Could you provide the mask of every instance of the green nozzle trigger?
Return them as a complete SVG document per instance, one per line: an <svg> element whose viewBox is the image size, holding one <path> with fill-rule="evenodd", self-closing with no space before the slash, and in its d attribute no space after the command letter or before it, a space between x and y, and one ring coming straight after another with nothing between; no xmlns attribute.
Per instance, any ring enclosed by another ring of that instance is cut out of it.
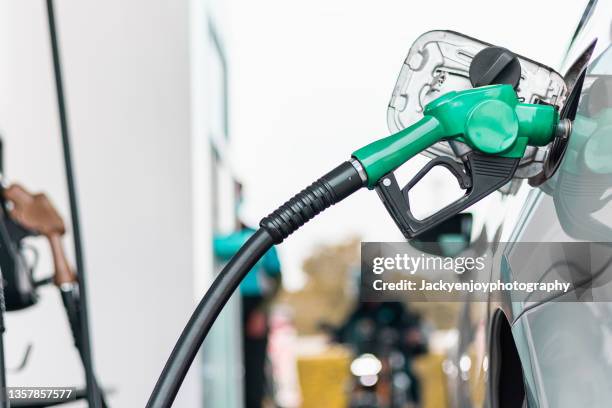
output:
<svg viewBox="0 0 612 408"><path fill-rule="evenodd" d="M545 146L553 139L558 121L558 112L553 106L521 103L511 85L493 85L467 90L450 92L429 103L425 108L423 118L402 131L374 142L355 151L352 156L360 162L368 178L368 187L373 189L381 178L427 148L442 140L455 140L463 142L474 150L489 155L510 158L522 158L527 146Z"/></svg>
<svg viewBox="0 0 612 408"><path fill-rule="evenodd" d="M411 126L395 134L372 143L354 152L352 157L359 161L367 178L367 187L375 188L388 211L406 238L412 239L472 205L512 180L527 146L542 146L550 143L558 129L559 116L554 106L520 103L512 87L508 85L494 85L457 92L450 92L426 105L423 118ZM464 196L424 219L418 219L411 213L409 191L433 168L440 165L447 168L466 192ZM400 188L394 175L393 171L415 155L441 140L457 140L469 146L472 150L462 156L463 165L448 157L438 157L428 162L405 187Z"/></svg>

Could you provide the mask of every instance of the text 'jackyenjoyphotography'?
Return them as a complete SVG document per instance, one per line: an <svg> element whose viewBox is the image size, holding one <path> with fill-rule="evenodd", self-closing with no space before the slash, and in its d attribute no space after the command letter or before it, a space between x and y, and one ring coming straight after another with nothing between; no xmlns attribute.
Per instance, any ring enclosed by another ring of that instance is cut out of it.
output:
<svg viewBox="0 0 612 408"><path fill-rule="evenodd" d="M446 242L422 242L418 241L393 243L367 242L361 245L361 300L366 302L399 301L525 301L531 302L552 301L581 302L612 301L612 249L609 243L553 243L513 242L482 243L475 245L451 239Z"/></svg>
<svg viewBox="0 0 612 408"><path fill-rule="evenodd" d="M447 292L462 291L472 293L477 292L518 291L524 291L530 293L537 291L542 291L550 293L562 292L567 293L572 284L565 282L561 282L557 280L553 282L503 282L499 280L496 282L477 282L473 280L465 282L445 282L442 280L435 282L421 280L420 285L413 281L406 280L402 280L398 282L386 282L381 279L373 281L373 289L377 291L384 291L388 290L393 291L442 291Z"/></svg>

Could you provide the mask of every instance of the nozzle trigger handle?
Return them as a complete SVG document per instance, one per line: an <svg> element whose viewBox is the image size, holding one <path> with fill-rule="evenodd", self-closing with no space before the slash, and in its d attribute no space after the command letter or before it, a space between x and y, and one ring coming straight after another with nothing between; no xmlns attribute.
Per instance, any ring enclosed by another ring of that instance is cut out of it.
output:
<svg viewBox="0 0 612 408"><path fill-rule="evenodd" d="M504 185L511 180L518 166L519 159L487 155L476 151L468 153L466 162L463 166L448 157L438 157L432 160L420 170L417 174L404 188L400 189L393 172L389 172L376 183L376 190L383 203L404 236L408 239L412 239L472 205ZM457 179L461 188L467 191L465 195L437 212L421 220L417 219L411 212L409 196L409 191L430 171L435 167L440 165L447 168Z"/></svg>
<svg viewBox="0 0 612 408"><path fill-rule="evenodd" d="M27 237L37 236L38 233L27 228L17 222L10 217L9 212L7 208L7 202L3 194L3 188L4 187L0 186L0 222L4 222L8 235L13 242L18 242Z"/></svg>

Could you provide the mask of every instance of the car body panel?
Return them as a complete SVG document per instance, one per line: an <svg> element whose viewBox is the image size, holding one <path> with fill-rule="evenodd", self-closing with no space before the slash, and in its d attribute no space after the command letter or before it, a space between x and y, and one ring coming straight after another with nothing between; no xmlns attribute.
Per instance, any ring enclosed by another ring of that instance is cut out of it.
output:
<svg viewBox="0 0 612 408"><path fill-rule="evenodd" d="M612 204L608 199L612 184L612 83L607 76L612 76L612 11L607 3L592 1L589 5L568 51L564 64L566 68L596 39L597 43L587 74L574 127L566 153L554 177L540 188L531 192L532 199L524 206L522 219L513 227L510 239L517 242L576 242L589 241L612 242ZM609 382L612 377L612 303L607 302L609 294L604 288L594 288L592 296L600 295L599 302L561 302L513 303L504 307L511 310L512 332L521 360L526 388L528 406L541 408L588 407L593 408L608 407L612 398L612 388ZM565 260L552 258L551 264Z"/></svg>
<svg viewBox="0 0 612 408"><path fill-rule="evenodd" d="M499 261L493 265L490 279L511 279L514 249L513 244L496 246L495 242L612 242L612 8L607 2L590 0L568 47L561 71L566 73L573 63L597 39L587 74L572 135L566 152L557 171L551 179L535 189L524 182L514 195L491 198L486 202L487 208L479 207L475 212L485 211L484 226L492 246L491 250ZM449 354L449 364L458 367L461 358L466 355L474 356L473 350L488 349L491 336L491 319L496 310L502 310L512 329L512 334L521 362L526 395L526 406L533 408L587 407L591 408L610 407L612 399L612 340L612 302L601 301L612 298L609 288L593 288L591 296L599 297L600 302L519 302L509 298L503 301L486 303L466 302L457 327L460 332L470 332L459 335L459 343ZM451 408L491 407L491 401L482 402L469 393L487 382L490 354L473 360L470 376L449 375L449 386L456 395L451 402ZM564 260L551 259L551 263ZM488 335L477 335L483 331Z"/></svg>

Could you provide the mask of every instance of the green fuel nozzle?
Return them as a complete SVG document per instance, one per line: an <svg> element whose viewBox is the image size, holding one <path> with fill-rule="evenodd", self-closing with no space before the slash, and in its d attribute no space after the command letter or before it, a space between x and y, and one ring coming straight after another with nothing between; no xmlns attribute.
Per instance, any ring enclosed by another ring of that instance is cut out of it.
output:
<svg viewBox="0 0 612 408"><path fill-rule="evenodd" d="M554 106L520 103L514 90L510 85L492 85L480 88L450 92L429 103L424 110L424 116L420 121L397 133L369 144L354 152L353 155L362 165L368 178L368 187L373 188L384 175L394 170L419 153L439 141L453 139L464 143L474 150L488 155L509 158L522 158L527 146L544 146L552 140L559 121L557 112Z"/></svg>
<svg viewBox="0 0 612 408"><path fill-rule="evenodd" d="M556 108L550 105L521 103L511 85L493 85L462 91L451 91L425 106L423 118L400 132L374 142L354 152L352 156L359 162L367 179L366 185L371 189L376 189L389 212L406 237L410 239L468 207L504 185L512 179L527 146L544 146L551 142L557 133L569 131L569 125L564 121L560 122ZM467 193L458 200L425 219L419 220L411 212L408 192L434 167L440 165L446 167L457 179L461 188ZM472 149L462 157L463 165L447 157L439 157L429 162L404 188L400 189L394 176L393 171L419 153L436 143L445 140L457 140Z"/></svg>

